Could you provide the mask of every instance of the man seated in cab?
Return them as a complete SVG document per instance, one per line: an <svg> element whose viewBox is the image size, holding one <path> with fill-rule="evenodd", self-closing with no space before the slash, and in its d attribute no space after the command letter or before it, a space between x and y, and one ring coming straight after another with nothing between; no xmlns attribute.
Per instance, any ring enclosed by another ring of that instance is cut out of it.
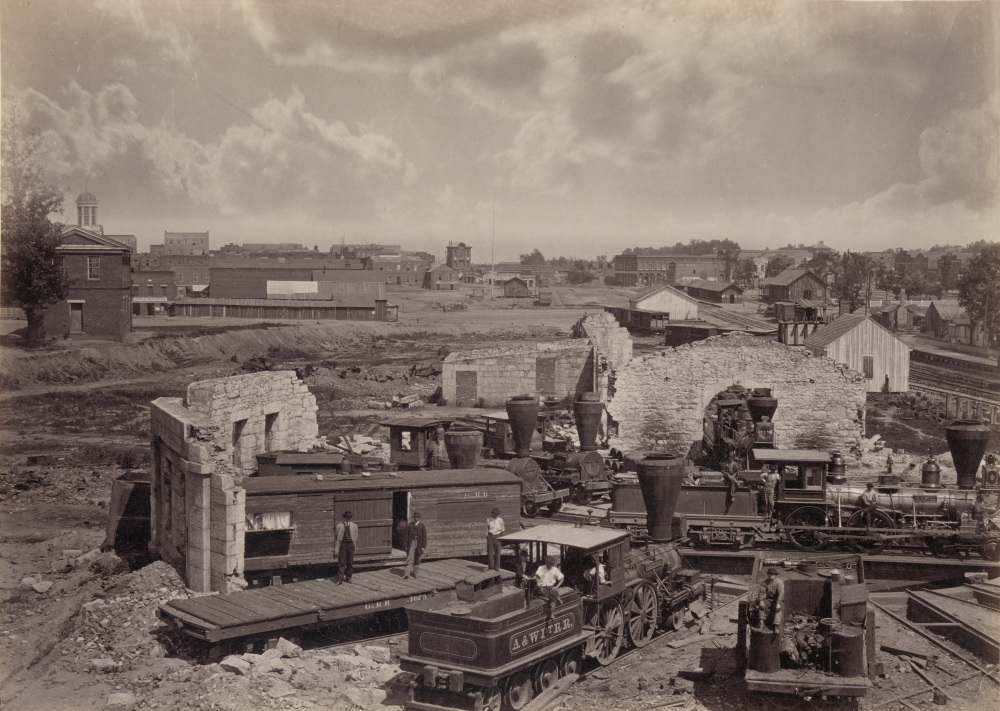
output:
<svg viewBox="0 0 1000 711"><path fill-rule="evenodd" d="M604 563L596 556L594 556L594 564L588 570L584 572L584 577L587 582L589 594L596 594L600 585L610 585L610 581L608 580Z"/></svg>
<svg viewBox="0 0 1000 711"><path fill-rule="evenodd" d="M534 578L536 583L536 595L548 601L550 605L560 601L558 589L564 581L564 576L558 566L558 556L551 554L545 556L545 563L536 570Z"/></svg>

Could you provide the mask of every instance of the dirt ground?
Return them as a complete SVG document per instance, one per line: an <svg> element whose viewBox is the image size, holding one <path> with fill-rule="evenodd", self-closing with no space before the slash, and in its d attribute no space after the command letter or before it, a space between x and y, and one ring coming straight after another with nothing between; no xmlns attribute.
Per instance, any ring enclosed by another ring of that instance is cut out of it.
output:
<svg viewBox="0 0 1000 711"><path fill-rule="evenodd" d="M395 685L404 636L342 647L316 647L249 660L245 667L194 662L187 644L154 618L159 603L187 594L176 572L159 561L133 570L115 554L100 552L112 480L126 470L148 465L148 402L160 396L180 396L190 382L266 367L299 369L320 403L320 434L376 433L381 404L398 394L430 398L440 383L440 363L451 350L508 345L569 337L570 326L609 295L603 286L558 289L558 308L538 309L474 302L459 310L444 310L453 295L415 290L392 294L403 306L399 323L249 324L243 320L136 318L134 339L124 345L82 340L54 341L34 352L21 351L13 334L24 322L0 322L0 378L5 390L0 397L0 675L0 704L5 709L336 709L397 708L402 702ZM730 606L703 625L693 622L672 638L699 634L699 642L675 650L658 641L611 667L592 670L551 708L572 709L749 709L733 656L735 607ZM863 708L873 708L924 682L887 658L890 677L880 680ZM996 709L997 688L977 678L954 687L951 709ZM966 672L945 659L932 674L943 683L957 680ZM689 682L677 676L678 670L715 667L709 682ZM878 423L890 447L895 431L888 428L898 404L886 404ZM49 455L46 464L27 464L27 455ZM898 446L913 452L920 448L908 440ZM929 694L912 701L927 706ZM891 620L879 622L889 635ZM467 412L446 408L434 412Z"/></svg>

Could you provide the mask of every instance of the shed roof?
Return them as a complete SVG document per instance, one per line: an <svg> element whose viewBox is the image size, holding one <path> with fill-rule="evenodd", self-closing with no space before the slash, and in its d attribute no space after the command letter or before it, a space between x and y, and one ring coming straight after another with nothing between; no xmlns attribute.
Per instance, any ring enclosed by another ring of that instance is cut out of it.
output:
<svg viewBox="0 0 1000 711"><path fill-rule="evenodd" d="M634 303L653 295L661 292L667 290L680 297L693 303L698 303L698 300L674 287L670 285L654 285L643 290L630 299Z"/></svg>
<svg viewBox="0 0 1000 711"><path fill-rule="evenodd" d="M824 281L809 270L795 269L786 269L778 275L766 278L760 282L760 286L776 285L777 286L787 286L793 283L807 274L811 275L819 281Z"/></svg>
<svg viewBox="0 0 1000 711"><path fill-rule="evenodd" d="M701 279L696 279L687 283L687 287L716 292L721 292L731 288L738 290L741 294L744 290L732 282L727 282L713 281Z"/></svg>
<svg viewBox="0 0 1000 711"><path fill-rule="evenodd" d="M277 493L310 493L330 491L399 490L440 487L472 487L493 484L520 484L520 480L516 475L502 469L479 468L475 469L457 469L426 471L375 473L367 477L358 474L338 475L325 475L321 482L310 476L247 477L241 483L249 496Z"/></svg>
<svg viewBox="0 0 1000 711"><path fill-rule="evenodd" d="M424 416L402 416L382 420L377 423L383 426L394 427L417 428L434 427L445 424L450 423L452 419L447 419Z"/></svg>
<svg viewBox="0 0 1000 711"><path fill-rule="evenodd" d="M884 330L898 340L898 338L882 325L862 314L844 314L831 323L818 329L803 341L803 345L807 347L823 347L828 345L865 322L869 321L877 328Z"/></svg>
<svg viewBox="0 0 1000 711"><path fill-rule="evenodd" d="M949 302L933 301L931 304L935 309L941 319L956 322L968 322L968 315L965 309L956 302Z"/></svg>
<svg viewBox="0 0 1000 711"><path fill-rule="evenodd" d="M699 318L710 324L719 327L733 328L763 334L774 332L778 328L775 324L760 318L750 315L717 307L715 304L705 304L716 308L699 309Z"/></svg>
<svg viewBox="0 0 1000 711"><path fill-rule="evenodd" d="M545 524L506 534L499 539L507 543L522 543L539 542L550 543L588 551L604 548L623 539L627 539L629 534L625 531L595 526L580 527L563 524Z"/></svg>
<svg viewBox="0 0 1000 711"><path fill-rule="evenodd" d="M813 450L795 449L786 450L753 448L753 455L756 461L761 462L780 462L791 463L795 462L806 463L829 463L831 460L831 453Z"/></svg>

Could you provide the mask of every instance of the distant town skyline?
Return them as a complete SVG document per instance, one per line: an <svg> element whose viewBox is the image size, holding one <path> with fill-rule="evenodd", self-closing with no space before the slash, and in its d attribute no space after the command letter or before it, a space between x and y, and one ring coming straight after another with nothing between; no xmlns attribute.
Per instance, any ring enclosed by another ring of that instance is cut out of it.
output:
<svg viewBox="0 0 1000 711"><path fill-rule="evenodd" d="M731 239L750 250L820 242L839 250L927 249L935 244L963 244L1000 235L997 173L1000 118L996 3L936 2L542 2L419 2L387 4L302 0L50 1L1 0L0 55L3 102L19 106L27 125L45 139L40 159L52 182L67 189L62 222L76 224L75 197L86 189L100 200L99 220L110 234L135 234L143 252L169 232L210 232L212 250L229 243L296 242L325 251L338 243L390 243L443 257L448 240L471 244L475 263L489 263L495 231L495 261L513 261L536 247L547 256L611 257L628 247L673 245L677 241Z"/></svg>

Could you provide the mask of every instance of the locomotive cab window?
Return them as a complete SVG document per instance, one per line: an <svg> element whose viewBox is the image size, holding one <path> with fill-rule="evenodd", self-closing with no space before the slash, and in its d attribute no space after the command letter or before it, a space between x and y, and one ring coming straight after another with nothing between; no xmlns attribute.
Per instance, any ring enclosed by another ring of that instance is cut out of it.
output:
<svg viewBox="0 0 1000 711"><path fill-rule="evenodd" d="M823 488L826 474L826 466L806 465L801 467L803 488L808 489L819 489Z"/></svg>

